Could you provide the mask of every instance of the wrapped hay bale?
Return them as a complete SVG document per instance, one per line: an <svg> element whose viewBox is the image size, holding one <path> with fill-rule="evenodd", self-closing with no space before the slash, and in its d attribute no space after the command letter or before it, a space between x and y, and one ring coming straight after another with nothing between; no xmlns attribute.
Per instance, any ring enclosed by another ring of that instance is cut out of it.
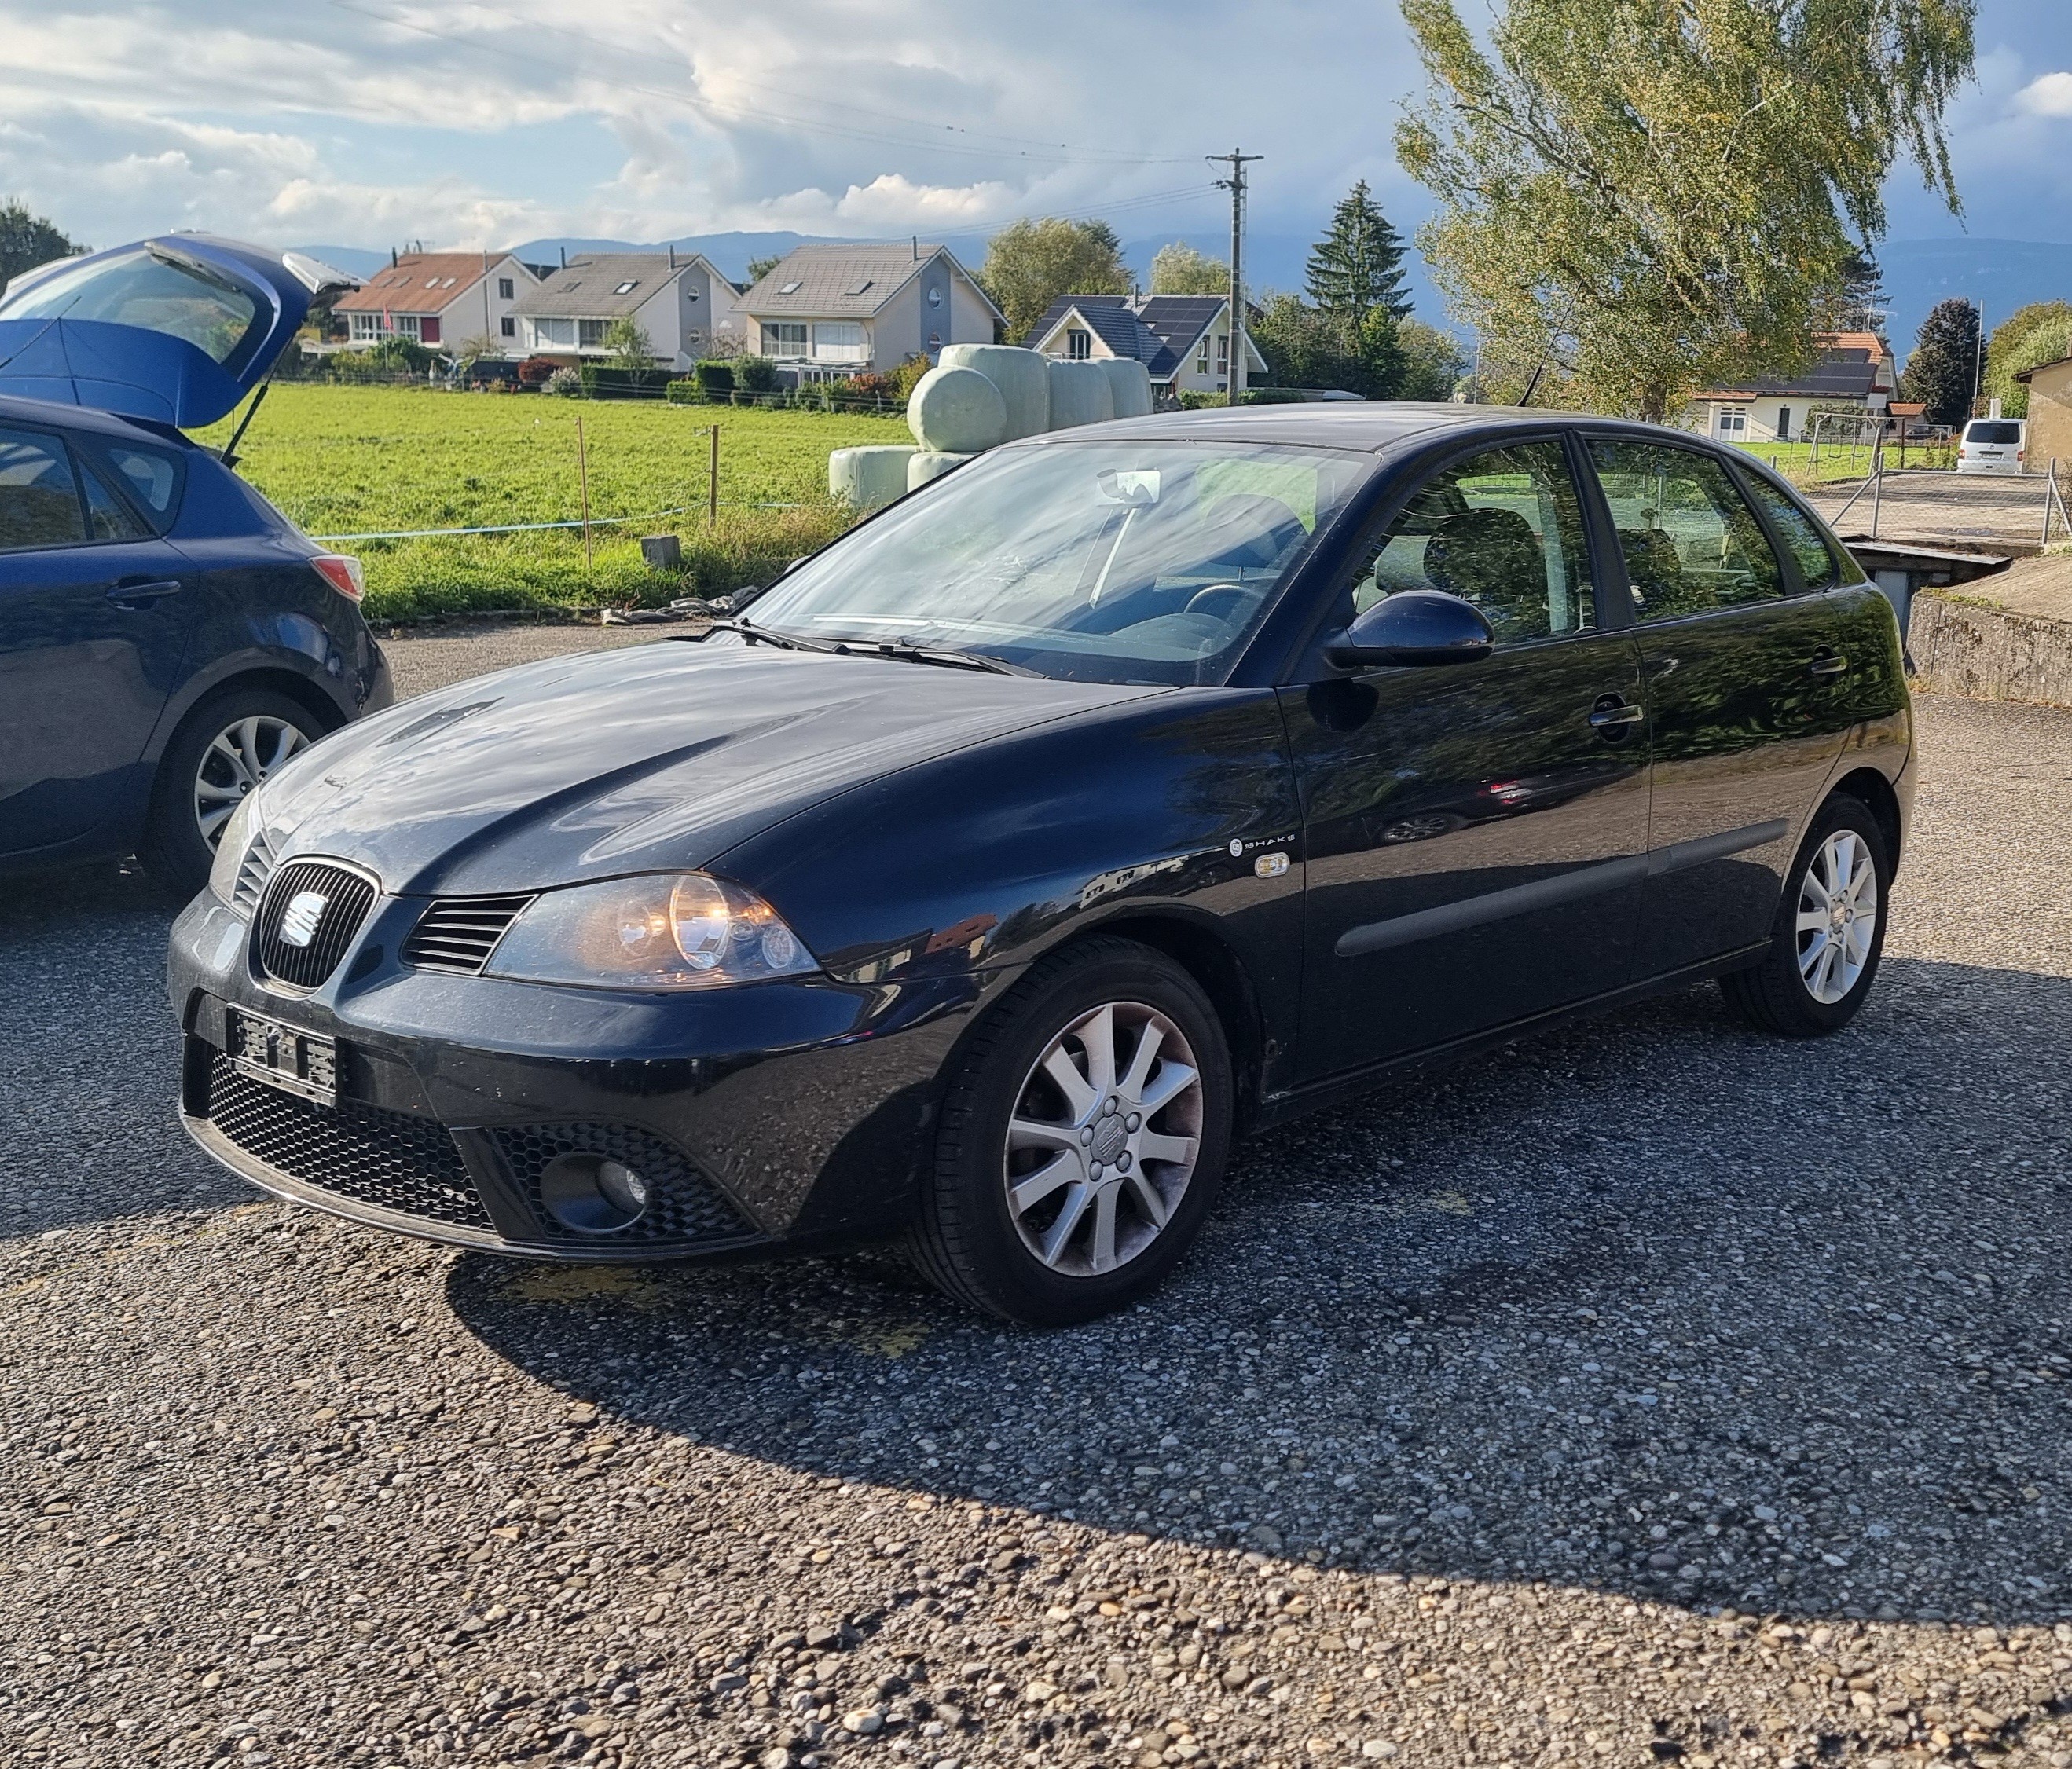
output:
<svg viewBox="0 0 2072 1769"><path fill-rule="evenodd" d="M1149 415L1152 409L1151 385L1146 366L1137 359L1117 358L1101 360L1099 364L1109 381L1114 417L1118 419Z"/></svg>
<svg viewBox="0 0 2072 1769"><path fill-rule="evenodd" d="M1095 361L1050 359L1047 365L1050 425L1052 431L1109 421L1115 416L1112 384L1103 363Z"/></svg>
<svg viewBox="0 0 2072 1769"><path fill-rule="evenodd" d="M885 445L849 447L832 451L828 460L828 489L833 498L864 510L878 507L903 495L907 487L908 461L921 451L911 446Z"/></svg>
<svg viewBox="0 0 2072 1769"><path fill-rule="evenodd" d="M915 490L947 473L955 467L973 458L971 454L955 454L923 450L914 453L906 466L906 490Z"/></svg>
<svg viewBox="0 0 2072 1769"><path fill-rule="evenodd" d="M923 448L935 453L969 454L992 447L1006 437L1008 411L1001 390L985 375L972 368L938 366L921 377L910 397L907 412L909 427Z"/></svg>
<svg viewBox="0 0 2072 1769"><path fill-rule="evenodd" d="M964 343L944 346L940 354L941 367L967 368L984 375L1001 393L1007 412L1004 441L1042 433L1050 428L1048 359L1037 351L1011 346Z"/></svg>

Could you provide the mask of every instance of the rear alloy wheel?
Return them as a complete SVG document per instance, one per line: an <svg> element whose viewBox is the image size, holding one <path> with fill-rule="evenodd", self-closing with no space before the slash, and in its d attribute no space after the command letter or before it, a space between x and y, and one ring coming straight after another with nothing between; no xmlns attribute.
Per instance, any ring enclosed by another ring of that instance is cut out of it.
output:
<svg viewBox="0 0 2072 1769"><path fill-rule="evenodd" d="M239 803L280 767L324 733L322 724L304 706L273 689L232 687L209 699L191 712L175 734L159 762L146 835L139 851L148 871L175 895L189 898L204 887L220 836Z"/></svg>
<svg viewBox="0 0 2072 1769"><path fill-rule="evenodd" d="M1163 1279L1197 1233L1219 1184L1230 1137L1232 1089L1227 1045L1212 1007L1190 975L1163 954L1120 939L1102 939L1036 965L972 1042L948 1091L932 1181L926 1186L912 1245L919 1264L942 1289L976 1307L1033 1325L1056 1325L1088 1320L1133 1301Z"/></svg>
<svg viewBox="0 0 2072 1769"><path fill-rule="evenodd" d="M1817 815L1797 858L1774 926L1770 950L1758 967L1721 979L1722 991L1742 1017L1759 1029L1789 1036L1815 1036L1837 1029L1852 1018L1867 997L1881 955L1891 867L1883 830L1867 805L1839 793Z"/></svg>

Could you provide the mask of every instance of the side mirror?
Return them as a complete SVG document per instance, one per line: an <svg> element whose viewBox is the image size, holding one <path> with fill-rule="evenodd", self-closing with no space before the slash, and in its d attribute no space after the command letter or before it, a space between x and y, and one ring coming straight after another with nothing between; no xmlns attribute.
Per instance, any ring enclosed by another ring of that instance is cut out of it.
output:
<svg viewBox="0 0 2072 1769"><path fill-rule="evenodd" d="M1351 668L1391 665L1430 666L1476 661L1487 657L1494 646L1494 632L1483 614L1462 598L1435 590L1422 589L1400 592L1371 605L1356 617L1348 629L1326 643L1326 655L1333 665Z"/></svg>

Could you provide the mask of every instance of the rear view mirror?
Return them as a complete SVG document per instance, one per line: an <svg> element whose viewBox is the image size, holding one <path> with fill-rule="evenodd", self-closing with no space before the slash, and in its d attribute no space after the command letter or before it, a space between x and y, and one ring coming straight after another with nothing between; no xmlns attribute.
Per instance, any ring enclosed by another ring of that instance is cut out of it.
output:
<svg viewBox="0 0 2072 1769"><path fill-rule="evenodd" d="M1104 502L1137 508L1157 503L1161 493L1161 471L1155 470L1111 470L1099 473L1097 482L1099 495Z"/></svg>
<svg viewBox="0 0 2072 1769"><path fill-rule="evenodd" d="M1388 665L1432 666L1479 660L1490 654L1494 644L1493 630L1482 613L1466 600L1436 590L1417 589L1392 594L1360 613L1348 628L1326 644L1326 655L1331 663L1342 667L1367 667Z"/></svg>

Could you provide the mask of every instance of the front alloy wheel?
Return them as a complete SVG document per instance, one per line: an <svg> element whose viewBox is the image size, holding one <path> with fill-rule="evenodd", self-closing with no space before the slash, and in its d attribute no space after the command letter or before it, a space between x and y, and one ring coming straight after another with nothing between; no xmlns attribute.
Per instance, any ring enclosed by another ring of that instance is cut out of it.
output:
<svg viewBox="0 0 2072 1769"><path fill-rule="evenodd" d="M932 1173L925 1177L909 1247L918 1265L943 1291L972 1307L1030 1325L1060 1325L1090 1320L1135 1301L1160 1282L1187 1250L1219 1189L1232 1126L1234 1087L1228 1045L1215 1009L1193 975L1166 954L1118 937L1089 939L1035 964L970 1036L948 1080Z"/></svg>
<svg viewBox="0 0 2072 1769"><path fill-rule="evenodd" d="M1002 1172L1009 1208L1023 1246L1050 1270L1075 1277L1106 1274L1141 1255L1172 1220L1194 1174L1200 1145L1202 1106L1200 1069L1187 1040L1171 1019L1141 1002L1104 1003L1059 1034L1028 1073L1007 1130Z"/></svg>

